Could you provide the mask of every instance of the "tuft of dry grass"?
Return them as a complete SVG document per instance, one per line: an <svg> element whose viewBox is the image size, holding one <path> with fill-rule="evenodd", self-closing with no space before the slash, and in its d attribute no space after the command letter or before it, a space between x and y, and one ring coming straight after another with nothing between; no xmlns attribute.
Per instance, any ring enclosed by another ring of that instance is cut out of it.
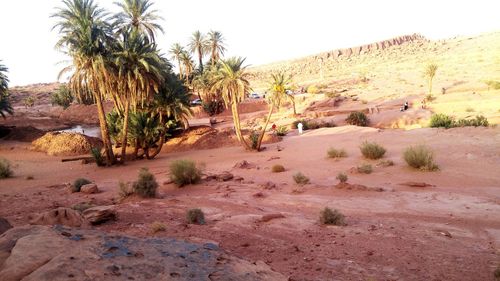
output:
<svg viewBox="0 0 500 281"><path fill-rule="evenodd" d="M370 142L366 141L361 144L360 149L361 152L365 158L370 159L379 159L383 157L386 152L386 149L378 144L374 142Z"/></svg>
<svg viewBox="0 0 500 281"><path fill-rule="evenodd" d="M333 210L327 207L325 207L320 213L320 220L321 224L332 225L342 226L346 225L345 218L345 217L341 212L336 209Z"/></svg>
<svg viewBox="0 0 500 281"><path fill-rule="evenodd" d="M5 178L11 177L13 173L12 171L10 162L7 159L0 157L0 179Z"/></svg>
<svg viewBox="0 0 500 281"><path fill-rule="evenodd" d="M166 225L160 222L156 221L150 225L151 232L154 233L152 234L159 232L166 231Z"/></svg>
<svg viewBox="0 0 500 281"><path fill-rule="evenodd" d="M304 185L308 184L310 181L310 179L306 176L300 172L298 172L292 176L296 184L301 185L301 186Z"/></svg>
<svg viewBox="0 0 500 281"><path fill-rule="evenodd" d="M426 171L434 171L439 170L438 165L434 163L433 154L431 149L424 145L418 145L414 146L407 147L404 153L403 157L409 166L414 168Z"/></svg>
<svg viewBox="0 0 500 281"><path fill-rule="evenodd" d="M285 171L285 169L283 165L277 164L275 165L273 165L271 170L272 170L273 173L280 173Z"/></svg>
<svg viewBox="0 0 500 281"><path fill-rule="evenodd" d="M367 174L371 174L373 170L372 166L369 164L365 164L367 163L363 164L357 167L357 171L360 173Z"/></svg>
<svg viewBox="0 0 500 281"><path fill-rule="evenodd" d="M202 210L198 208L193 208L195 209L190 209L187 211L186 218L188 223L193 224L197 224L201 225L205 224L205 218L204 214Z"/></svg>
<svg viewBox="0 0 500 281"><path fill-rule="evenodd" d="M342 173L338 173L336 177L336 179L340 181L340 183L344 183L347 182L348 178L348 176L344 173L340 172Z"/></svg>
<svg viewBox="0 0 500 281"><path fill-rule="evenodd" d="M327 152L328 157L331 158L335 158L335 159L347 157L347 154L345 150L344 149L340 149L330 148Z"/></svg>

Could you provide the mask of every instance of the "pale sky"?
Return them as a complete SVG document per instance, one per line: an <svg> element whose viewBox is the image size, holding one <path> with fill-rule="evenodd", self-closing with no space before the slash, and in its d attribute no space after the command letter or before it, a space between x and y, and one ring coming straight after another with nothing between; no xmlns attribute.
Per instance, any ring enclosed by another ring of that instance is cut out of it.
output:
<svg viewBox="0 0 500 281"><path fill-rule="evenodd" d="M407 34L420 33L430 39L444 39L459 35L474 35L486 32L500 31L500 0L457 0L453 1L427 0L400 1L378 0L339 1L327 0L252 0L248 1L226 0L178 0L174 1L156 0L155 7L165 19L163 23L165 34L158 36L157 43L165 54L173 43L177 42L186 45L192 32L198 29L205 33L212 29L222 32L225 38L228 49L226 57L235 55L245 57L251 66L285 59L289 59L344 47L351 47ZM66 59L53 48L59 34L51 30L55 20L49 17L57 6L61 6L61 0L0 0L0 59L9 69L10 86L56 81L58 72L65 65L57 63ZM98 4L112 12L116 10L112 0L95 0Z"/></svg>

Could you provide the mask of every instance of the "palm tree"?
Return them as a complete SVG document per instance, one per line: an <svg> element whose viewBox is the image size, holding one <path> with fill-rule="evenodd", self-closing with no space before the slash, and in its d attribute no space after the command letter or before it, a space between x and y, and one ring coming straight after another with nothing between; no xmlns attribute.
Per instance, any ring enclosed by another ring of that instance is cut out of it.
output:
<svg viewBox="0 0 500 281"><path fill-rule="evenodd" d="M271 106L269 112L267 116L266 121L257 143L256 150L259 151L268 124L271 118L273 111L275 107L280 108L281 103L285 99L294 96L287 94L287 89L291 81L291 76L285 74L285 71L278 71L278 72L271 74L272 80L270 84L270 94L267 98Z"/></svg>
<svg viewBox="0 0 500 281"><path fill-rule="evenodd" d="M194 63L191 56L188 52L184 51L185 52L182 52L180 57L183 65L183 68L185 77L186 85L189 85L190 81L190 76L194 70Z"/></svg>
<svg viewBox="0 0 500 281"><path fill-rule="evenodd" d="M190 52L194 54L197 53L199 61L199 68L201 73L203 73L203 58L207 51L208 46L203 34L198 30L193 33L191 39L190 43L188 45Z"/></svg>
<svg viewBox="0 0 500 281"><path fill-rule="evenodd" d="M245 59L240 57L233 57L226 60L222 60L220 70L214 78L212 88L221 92L226 107L231 106L232 115L237 138L246 149L250 150L250 147L243 137L241 131L241 127L238 109L238 104L243 100L250 90L249 80L249 74L246 70L247 66L243 66Z"/></svg>
<svg viewBox="0 0 500 281"><path fill-rule="evenodd" d="M158 15L158 10L150 10L153 3L149 0L123 0L123 2L113 2L123 10L114 16L115 21L114 24L118 32L122 33L126 31L136 30L147 35L151 41L155 42L155 36L157 31L164 32L160 24L156 23L164 18Z"/></svg>
<svg viewBox="0 0 500 281"><path fill-rule="evenodd" d="M424 75L427 79L428 77L429 89L429 97L432 93L432 85L433 79L435 75L438 68L439 67L435 64L429 64L425 69Z"/></svg>
<svg viewBox="0 0 500 281"><path fill-rule="evenodd" d="M184 48L178 43L174 43L169 51L170 55L171 55L171 59L177 61L179 69L179 78L182 79L183 75L182 65L181 60L181 56L183 52L185 52Z"/></svg>
<svg viewBox="0 0 500 281"><path fill-rule="evenodd" d="M13 109L10 103L8 90L8 86L9 80L6 73L8 72L8 68L2 64L0 59L0 114L5 120L6 116L5 113L11 114L12 116L13 112Z"/></svg>
<svg viewBox="0 0 500 281"><path fill-rule="evenodd" d="M124 111L123 118L121 162L125 163L129 117L129 112L131 106L135 113L139 104L144 108L144 102L156 92L157 92L162 81L162 68L170 69L164 60L158 54L155 44L149 42L149 39L135 30L130 31L125 31L117 44L117 48L114 54L117 74L116 81L116 85L115 98L123 108L118 108Z"/></svg>
<svg viewBox="0 0 500 281"><path fill-rule="evenodd" d="M208 51L210 52L211 58L211 62L212 66L223 56L226 49L224 42L224 39L221 32L211 30L208 34L207 44L208 46Z"/></svg>
<svg viewBox="0 0 500 281"><path fill-rule="evenodd" d="M99 121L106 155L107 164L111 165L115 163L115 157L113 153L102 102L107 96L112 75L110 68L111 64L109 46L113 44L112 34L110 25L103 19L106 15L103 9L99 8L92 0L63 0L64 8L58 8L52 17L58 18L58 22L54 25L53 29L58 29L61 36L59 40L56 44L56 48L62 50L72 58L72 64L61 71L59 77L68 72L72 72L69 81L69 86L72 92L77 96L93 95L97 105Z"/></svg>

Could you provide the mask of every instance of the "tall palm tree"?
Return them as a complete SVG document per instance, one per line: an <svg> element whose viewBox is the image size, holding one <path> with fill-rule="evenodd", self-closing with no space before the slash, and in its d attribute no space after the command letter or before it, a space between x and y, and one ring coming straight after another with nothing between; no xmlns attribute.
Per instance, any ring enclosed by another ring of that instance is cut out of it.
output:
<svg viewBox="0 0 500 281"><path fill-rule="evenodd" d="M180 57L183 65L183 67L185 78L186 84L189 85L190 83L190 75L193 73L194 69L194 63L191 56L188 52L182 52Z"/></svg>
<svg viewBox="0 0 500 281"><path fill-rule="evenodd" d="M194 54L196 53L198 55L199 65L200 72L203 73L203 57L205 56L208 47L207 42L204 35L198 30L193 33L189 43L188 45L190 52Z"/></svg>
<svg viewBox="0 0 500 281"><path fill-rule="evenodd" d="M171 55L171 59L177 61L179 69L179 78L182 79L183 75L182 65L181 60L181 56L183 52L185 52L184 48L178 43L174 43L169 51L170 55Z"/></svg>
<svg viewBox="0 0 500 281"><path fill-rule="evenodd" d="M211 30L208 34L207 44L208 46L208 50L210 53L212 66L216 64L219 59L223 56L226 49L223 36L221 32Z"/></svg>
<svg viewBox="0 0 500 281"><path fill-rule="evenodd" d="M433 94L432 93L432 85L433 79L436 74L438 67L436 64L431 64L427 65L424 72L424 76L428 79L429 89L429 95Z"/></svg>
<svg viewBox="0 0 500 281"><path fill-rule="evenodd" d="M58 8L56 13L51 16L59 19L53 28L58 30L60 34L60 38L56 44L56 48L61 50L72 58L72 64L61 71L59 77L66 73L71 72L69 80L69 86L73 93L78 96L93 95L97 105L101 132L105 149L107 164L111 165L115 163L115 157L113 153L102 102L107 96L109 89L109 79L112 75L110 68L111 63L109 47L113 42L111 27L104 19L106 15L103 9L99 8L92 0L63 0L64 8Z"/></svg>
<svg viewBox="0 0 500 281"><path fill-rule="evenodd" d="M163 20L163 18L158 15L158 10L151 10L153 3L149 0L123 0L123 2L113 2L123 10L114 16L115 21L114 24L116 29L120 32L135 30L145 34L149 37L150 41L155 41L155 36L157 31L164 32L158 21Z"/></svg>
<svg viewBox="0 0 500 281"><path fill-rule="evenodd" d="M250 90L249 80L249 74L246 70L247 66L243 66L245 59L240 57L233 57L226 60L222 60L220 70L214 79L212 88L221 92L226 107L231 106L232 115L237 138L244 147L250 151L250 147L243 137L241 131L241 127L238 109L238 104L243 100Z"/></svg>
<svg viewBox="0 0 500 281"><path fill-rule="evenodd" d="M268 124L271 118L273 111L275 107L279 108L283 100L290 97L294 97L286 93L288 87L291 81L291 76L286 74L285 75L285 71L278 71L278 72L271 74L272 80L270 84L270 95L266 96L270 105L270 109L266 119L266 121L257 143L256 150L259 151L261 146L262 141Z"/></svg>
<svg viewBox="0 0 500 281"><path fill-rule="evenodd" d="M7 76L8 69L5 65L1 64L1 59L0 62L0 115L4 118L6 118L5 112L12 115L13 113L13 109L10 103L8 90L8 86L9 80Z"/></svg>
<svg viewBox="0 0 500 281"><path fill-rule="evenodd" d="M125 163L129 117L129 112L131 106L134 113L139 105L144 106L144 102L156 92L157 92L162 82L162 69L167 66L157 52L156 45L149 42L149 38L139 33L136 29L131 31L125 31L121 35L122 39L118 41L117 48L114 54L117 73L116 82L116 98L123 107L124 114L122 136L121 162Z"/></svg>

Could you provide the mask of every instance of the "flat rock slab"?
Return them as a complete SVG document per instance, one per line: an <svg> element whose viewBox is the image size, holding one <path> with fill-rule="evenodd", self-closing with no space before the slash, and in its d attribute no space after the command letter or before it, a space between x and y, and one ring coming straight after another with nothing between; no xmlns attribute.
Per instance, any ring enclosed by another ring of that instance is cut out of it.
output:
<svg viewBox="0 0 500 281"><path fill-rule="evenodd" d="M111 206L100 206L89 208L83 211L83 216L86 220L92 224L99 224L105 222L109 220L114 220L116 217L116 213L114 209L114 206L110 205Z"/></svg>
<svg viewBox="0 0 500 281"><path fill-rule="evenodd" d="M170 238L138 238L126 236L112 235L101 231L66 228L62 226L25 226L11 229L0 237L0 275L3 281L21 280L26 281L40 281L49 280L53 281L72 280L236 280L288 280L282 275L273 271L263 262L252 263L227 254L216 245L211 243L199 244L187 242Z"/></svg>

